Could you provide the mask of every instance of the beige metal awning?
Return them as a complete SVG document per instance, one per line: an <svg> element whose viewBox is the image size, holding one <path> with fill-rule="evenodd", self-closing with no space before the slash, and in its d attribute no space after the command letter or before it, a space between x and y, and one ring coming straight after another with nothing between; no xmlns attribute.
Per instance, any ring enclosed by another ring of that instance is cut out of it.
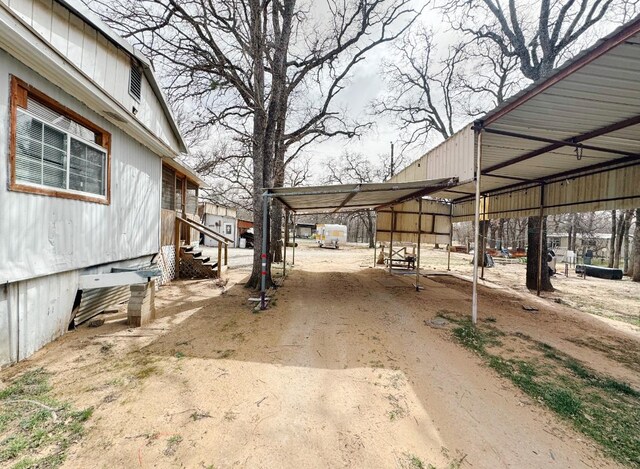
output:
<svg viewBox="0 0 640 469"><path fill-rule="evenodd" d="M270 188L265 190L264 195L277 200L289 209L296 212L343 211L366 209L380 209L431 194L453 186L457 184L457 178L442 178L438 179L399 183L392 182L330 185L322 186Z"/></svg>

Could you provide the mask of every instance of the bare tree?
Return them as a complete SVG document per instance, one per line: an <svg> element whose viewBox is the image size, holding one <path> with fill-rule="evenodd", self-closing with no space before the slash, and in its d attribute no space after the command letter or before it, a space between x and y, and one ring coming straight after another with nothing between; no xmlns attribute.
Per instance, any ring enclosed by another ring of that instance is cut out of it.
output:
<svg viewBox="0 0 640 469"><path fill-rule="evenodd" d="M326 1L327 14L324 22L314 17L294 0L147 0L85 0L117 31L131 39L160 66L171 101L183 108L190 117L185 124L192 135L218 127L249 141L252 164L252 199L255 233L253 272L247 286L257 287L261 276L261 243L268 230L262 223L262 188L283 183L287 151L297 153L304 145L318 138L339 135L353 136L356 132L332 105L355 65L364 60L366 53L378 45L396 39L414 21L418 13L407 6L410 0L376 0ZM304 99L312 94L316 98L312 103ZM275 219L279 224L280 216L276 213Z"/></svg>
<svg viewBox="0 0 640 469"><path fill-rule="evenodd" d="M387 96L373 103L374 112L390 115L396 118L397 125L403 132L402 139L406 147L416 143L425 144L434 133L444 139L454 134L455 110L460 107L456 101L460 91L457 81L458 75L458 67L464 58L462 47L452 47L447 57L438 60L433 33L422 26L412 33L405 36L398 44L393 47L392 60L384 61L383 70L388 90Z"/></svg>

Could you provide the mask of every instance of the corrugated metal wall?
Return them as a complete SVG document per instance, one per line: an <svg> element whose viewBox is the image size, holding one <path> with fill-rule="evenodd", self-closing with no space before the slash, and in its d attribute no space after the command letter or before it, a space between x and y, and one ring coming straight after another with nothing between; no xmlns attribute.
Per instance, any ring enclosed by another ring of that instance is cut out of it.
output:
<svg viewBox="0 0 640 469"><path fill-rule="evenodd" d="M147 80L143 77L141 103L136 103L129 93L129 76L131 65L131 59L128 54L115 46L93 27L74 15L56 1L48 0L0 0L7 5L35 30L46 41L59 51L103 89L130 110L135 106L138 110L136 118L164 141L168 145L177 151L179 147L175 136L159 102Z"/></svg>
<svg viewBox="0 0 640 469"><path fill-rule="evenodd" d="M112 136L111 161L111 204L108 205L8 191L6 184L0 184L0 211L3 221L0 226L0 284L122 260L157 253L159 248L159 224L161 181L161 159L139 143L83 105L5 53L0 52L0 122L8 122L9 74L14 74L53 98L111 132ZM8 181L7 152L0 161L0 181ZM9 145L6 125L0 135L0 147L6 149Z"/></svg>
<svg viewBox="0 0 640 469"><path fill-rule="evenodd" d="M450 237L450 224L449 220L450 210L450 205L435 201L423 200L422 206L421 235L421 243L433 244L437 243L448 244ZM396 205L393 209L394 227L393 242L408 242L417 243L418 237L419 203L413 200ZM376 241L390 242L392 215L390 207L377 212L376 235Z"/></svg>
<svg viewBox="0 0 640 469"><path fill-rule="evenodd" d="M81 300L80 308L75 318L75 324L79 325L99 314L107 308L128 301L131 295L129 286L121 286L117 287L92 289L83 290Z"/></svg>
<svg viewBox="0 0 640 469"><path fill-rule="evenodd" d="M474 179L474 155L475 135L471 126L467 126L455 134L446 141L431 150L389 180L389 182L407 182L443 178L458 177L460 182Z"/></svg>
<svg viewBox="0 0 640 469"><path fill-rule="evenodd" d="M74 271L10 284L0 287L0 365L24 359L31 355L40 348L66 332L71 318L72 309L78 282L78 272Z"/></svg>
<svg viewBox="0 0 640 469"><path fill-rule="evenodd" d="M544 186L544 215L550 215L555 214L617 209L632 209L640 206L640 165L636 166L600 172L593 174L573 177L549 184ZM540 193L540 186L533 186L508 193L499 194L487 197L487 214L491 219L502 218L536 216L539 212L541 198ZM454 222L474 220L474 201L470 200L466 202L454 204Z"/></svg>

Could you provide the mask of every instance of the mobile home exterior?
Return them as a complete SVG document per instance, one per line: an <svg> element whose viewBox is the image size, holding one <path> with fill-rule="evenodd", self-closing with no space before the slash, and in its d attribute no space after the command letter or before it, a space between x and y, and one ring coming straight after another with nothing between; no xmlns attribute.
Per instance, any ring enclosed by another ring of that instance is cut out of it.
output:
<svg viewBox="0 0 640 469"><path fill-rule="evenodd" d="M137 267L147 265L160 249L163 160L169 165L186 147L170 110L159 88L148 60L93 16L76 0L0 0L0 181L0 311L0 365L24 359L66 331L77 302L80 277L87 274L108 273L115 267Z"/></svg>

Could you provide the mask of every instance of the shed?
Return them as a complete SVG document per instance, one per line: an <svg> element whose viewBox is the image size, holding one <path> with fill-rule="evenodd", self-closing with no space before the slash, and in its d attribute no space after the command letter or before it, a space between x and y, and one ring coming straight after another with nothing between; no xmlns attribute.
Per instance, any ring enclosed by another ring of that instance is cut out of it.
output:
<svg viewBox="0 0 640 469"><path fill-rule="evenodd" d="M200 204L198 209L198 213L203 224L211 230L215 232L223 235L232 240L229 244L233 247L237 246L239 236L238 231L238 226L237 213L236 209L207 202ZM203 241L205 246L216 247L219 241L211 236L204 235Z"/></svg>

